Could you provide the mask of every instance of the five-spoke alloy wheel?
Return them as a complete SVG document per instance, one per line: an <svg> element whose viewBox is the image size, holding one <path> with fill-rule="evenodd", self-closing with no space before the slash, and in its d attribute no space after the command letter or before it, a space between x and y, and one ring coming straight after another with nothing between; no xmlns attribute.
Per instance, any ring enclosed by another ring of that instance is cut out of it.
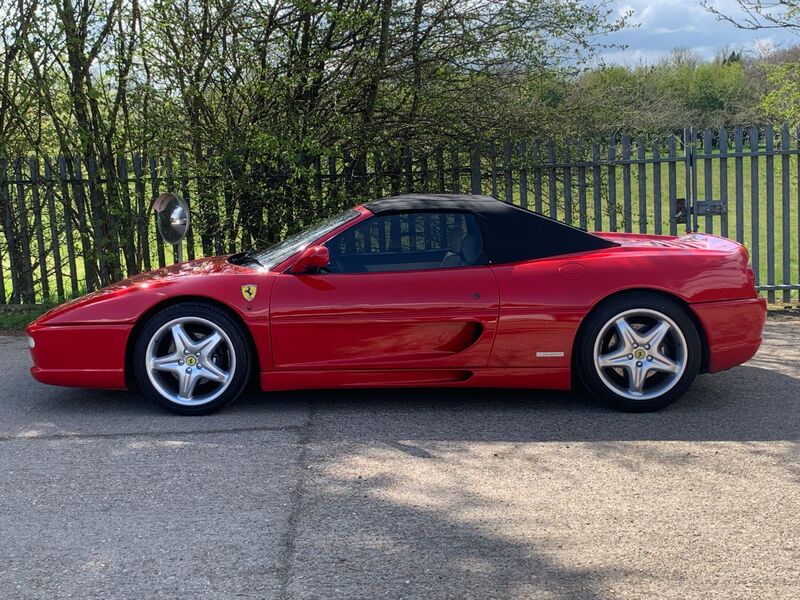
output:
<svg viewBox="0 0 800 600"><path fill-rule="evenodd" d="M137 380L144 393L163 407L180 414L205 414L215 411L235 399L246 385L250 362L245 333L240 325L226 313L212 306L200 303L185 303L166 308L152 317L140 332L134 350L134 363Z"/></svg>
<svg viewBox="0 0 800 600"><path fill-rule="evenodd" d="M623 409L636 411L655 410L677 400L691 384L699 370L701 355L700 339L693 321L682 307L670 299L652 293L637 293L619 297L601 305L587 317L576 352L576 362L581 378L589 391Z"/></svg>

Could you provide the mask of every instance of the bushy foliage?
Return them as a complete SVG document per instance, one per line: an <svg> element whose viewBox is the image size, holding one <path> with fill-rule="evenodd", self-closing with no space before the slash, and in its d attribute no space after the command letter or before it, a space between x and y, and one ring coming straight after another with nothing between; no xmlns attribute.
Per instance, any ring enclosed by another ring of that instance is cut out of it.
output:
<svg viewBox="0 0 800 600"><path fill-rule="evenodd" d="M568 124L573 134L582 135L603 134L616 132L637 133L677 131L689 126L714 127L754 123L763 118L760 104L765 89L757 76L758 65L743 63L735 52L708 62L704 61L684 51L676 51L670 57L654 64L631 67L619 66L599 66L576 78L566 86L562 123Z"/></svg>
<svg viewBox="0 0 800 600"><path fill-rule="evenodd" d="M761 105L765 113L772 119L789 123L800 123L800 61L794 61L781 64L765 66L766 72L767 92L764 97Z"/></svg>
<svg viewBox="0 0 800 600"><path fill-rule="evenodd" d="M0 55L5 76L0 79L0 154L13 155L34 149L100 157L115 152L185 150L198 162L209 152L217 156L254 152L295 160L301 154L312 155L320 148L341 148L357 153L393 141L427 145L483 135L506 135L521 122L521 116L539 114L526 98L529 79L574 73L576 61L589 61L604 34L624 25L610 11L607 0L589 3L548 0L256 0L247 3L236 0L57 0L47 3L0 0Z"/></svg>

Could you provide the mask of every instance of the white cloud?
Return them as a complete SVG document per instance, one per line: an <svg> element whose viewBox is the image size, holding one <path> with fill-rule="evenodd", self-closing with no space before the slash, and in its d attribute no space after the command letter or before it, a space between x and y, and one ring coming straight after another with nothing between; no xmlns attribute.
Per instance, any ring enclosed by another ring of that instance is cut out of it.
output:
<svg viewBox="0 0 800 600"><path fill-rule="evenodd" d="M656 63L667 57L673 52L673 48L665 49L644 49L641 48L607 52L599 56L600 61L609 64L614 64L630 66L649 65ZM697 55L705 59L712 58L715 56L716 48L711 46L700 46L691 48Z"/></svg>
<svg viewBox="0 0 800 600"><path fill-rule="evenodd" d="M711 16L700 3L689 0L636 0L631 4L627 4L634 12L634 20L640 24L642 28L651 29L661 29L675 31L690 27L695 28L699 22Z"/></svg>
<svg viewBox="0 0 800 600"><path fill-rule="evenodd" d="M763 57L767 56L775 51L777 47L773 37L757 38L753 44L753 51L757 57Z"/></svg>
<svg viewBox="0 0 800 600"><path fill-rule="evenodd" d="M624 64L652 63L669 54L673 48L688 48L704 58L713 58L720 48L738 48L759 56L781 46L797 44L800 40L790 32L782 30L770 30L770 37L765 37L764 32L742 30L708 12L704 7L701 0L619 0L613 8L619 16L629 11L634 12L629 21L630 27L606 37L605 42L627 47L624 49L611 49L600 57L606 62ZM715 9L736 19L743 15L737 0L710 0L709 4Z"/></svg>

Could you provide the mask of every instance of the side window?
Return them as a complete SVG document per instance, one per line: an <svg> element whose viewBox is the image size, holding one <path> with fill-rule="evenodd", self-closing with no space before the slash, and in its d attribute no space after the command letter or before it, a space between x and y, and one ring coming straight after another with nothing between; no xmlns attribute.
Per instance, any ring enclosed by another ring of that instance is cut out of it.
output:
<svg viewBox="0 0 800 600"><path fill-rule="evenodd" d="M326 244L331 256L330 271L335 273L382 272L476 266L487 264L480 230L473 214L465 213L430 212L412 212L396 214L376 216L341 233Z"/></svg>

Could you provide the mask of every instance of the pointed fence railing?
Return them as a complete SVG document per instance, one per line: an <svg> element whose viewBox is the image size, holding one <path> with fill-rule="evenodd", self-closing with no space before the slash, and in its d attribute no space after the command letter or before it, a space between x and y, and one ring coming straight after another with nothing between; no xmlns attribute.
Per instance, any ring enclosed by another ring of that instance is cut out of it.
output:
<svg viewBox="0 0 800 600"><path fill-rule="evenodd" d="M25 304L60 301L141 271L172 264L178 252L158 239L150 203L160 192L171 191L183 195L192 206L194 224L182 247L185 258L226 253L245 247L266 246L324 216L372 197L409 192L485 193L586 229L672 235L694 230L730 237L748 246L758 287L772 301L793 302L800 290L800 185L800 129L767 126L746 128L690 129L662 136L614 136L600 140L481 142L458 147L396 148L357 155L345 152L299 157L294 162L262 156L210 157L148 157L139 155L106 157L28 157L0 160L0 303Z"/></svg>

